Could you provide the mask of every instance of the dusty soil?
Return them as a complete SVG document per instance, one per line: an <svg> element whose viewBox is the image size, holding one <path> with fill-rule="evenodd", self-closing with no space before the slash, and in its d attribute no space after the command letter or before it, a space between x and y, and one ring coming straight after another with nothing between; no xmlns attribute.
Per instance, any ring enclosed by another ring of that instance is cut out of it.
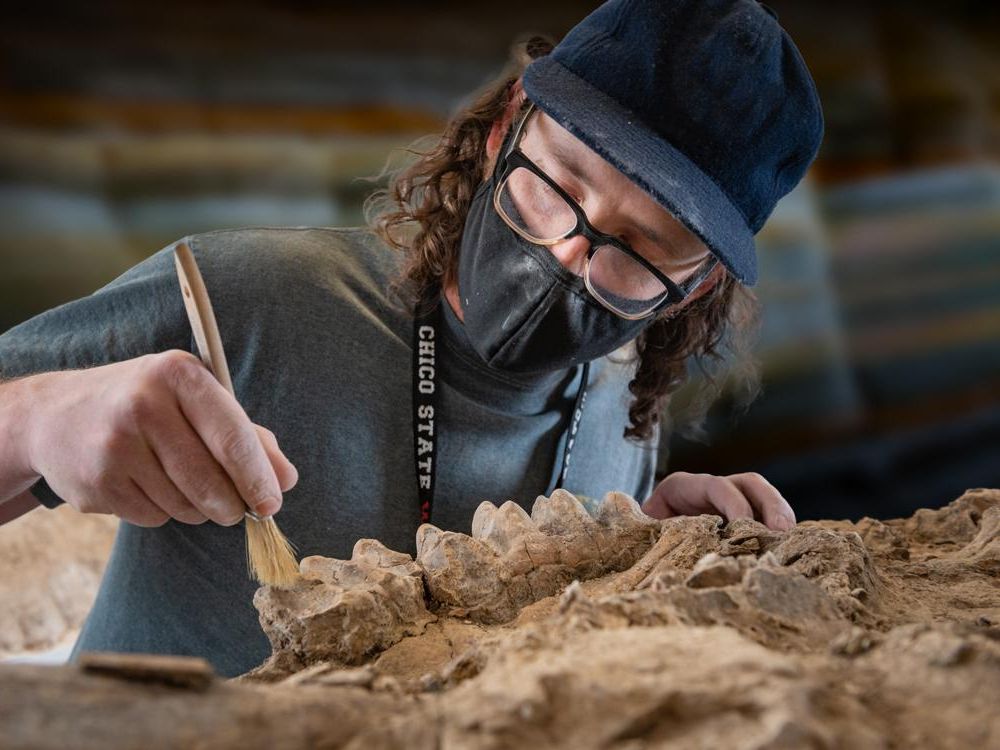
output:
<svg viewBox="0 0 1000 750"><path fill-rule="evenodd" d="M117 519L110 516L82 514L66 505L54 510L36 509L0 527L0 658L23 652L45 650L63 642L78 630L93 603L117 528Z"/></svg>
<svg viewBox="0 0 1000 750"><path fill-rule="evenodd" d="M349 562L315 557L301 561L302 581L288 590L261 588L254 599L274 652L268 661L244 677L192 689L168 684L147 669L142 679L90 674L71 667L0 666L0 745L10 747L83 747L119 748L198 743L199 747L491 748L773 748L1000 747L1000 490L973 490L946 507L893 521L808 522L781 534L748 520L725 524L711 515L654 522L624 495L608 495L593 518L566 492L539 499L530 516L511 504L481 507L469 536L422 527L416 559L362 539Z"/></svg>

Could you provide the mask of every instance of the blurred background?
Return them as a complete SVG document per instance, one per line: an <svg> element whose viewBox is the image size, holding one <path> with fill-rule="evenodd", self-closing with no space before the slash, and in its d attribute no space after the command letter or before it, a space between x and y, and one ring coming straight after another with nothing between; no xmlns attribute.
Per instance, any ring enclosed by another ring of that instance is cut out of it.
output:
<svg viewBox="0 0 1000 750"><path fill-rule="evenodd" d="M783 492L802 518L906 515L916 507L942 505L970 486L1000 486L1000 14L995 3L770 1L816 78L826 117L826 137L818 160L801 186L783 200L759 236L762 280L757 290L766 310L758 351L764 372L764 394L743 414L726 397L711 411L706 444L667 437L660 468L723 473L759 470ZM393 150L436 130L465 97L499 73L512 40L528 30L560 36L599 3L564 0L478 4L463 2L176 2L162 5L128 2L26 4L0 13L0 331L103 285L136 262L185 234L224 227L255 225L352 225L362 223L361 202L374 183L357 178L377 174Z"/></svg>

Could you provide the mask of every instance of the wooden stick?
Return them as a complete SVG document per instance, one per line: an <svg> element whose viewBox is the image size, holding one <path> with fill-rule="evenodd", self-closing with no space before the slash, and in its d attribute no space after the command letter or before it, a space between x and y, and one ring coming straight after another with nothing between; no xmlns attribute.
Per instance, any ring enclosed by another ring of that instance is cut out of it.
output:
<svg viewBox="0 0 1000 750"><path fill-rule="evenodd" d="M204 364L229 393L236 397L216 320L203 279L192 252L186 242L180 241L174 247L175 264L186 310L200 356ZM251 510L246 510L245 515L248 566L252 576L262 584L286 587L299 579L299 571L293 546L280 530L272 517L262 518Z"/></svg>
<svg viewBox="0 0 1000 750"><path fill-rule="evenodd" d="M175 264L183 296L184 303L200 356L204 364L229 393L236 397L216 320L202 276L188 244L182 241L176 244L174 251Z"/></svg>

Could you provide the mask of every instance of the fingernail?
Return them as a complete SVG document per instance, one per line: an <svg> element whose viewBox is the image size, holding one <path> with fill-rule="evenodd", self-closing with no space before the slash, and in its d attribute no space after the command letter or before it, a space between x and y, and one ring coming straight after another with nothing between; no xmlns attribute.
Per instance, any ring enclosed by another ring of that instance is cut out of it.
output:
<svg viewBox="0 0 1000 750"><path fill-rule="evenodd" d="M280 501L273 498L269 498L256 506L254 511L261 517L273 516L280 508Z"/></svg>

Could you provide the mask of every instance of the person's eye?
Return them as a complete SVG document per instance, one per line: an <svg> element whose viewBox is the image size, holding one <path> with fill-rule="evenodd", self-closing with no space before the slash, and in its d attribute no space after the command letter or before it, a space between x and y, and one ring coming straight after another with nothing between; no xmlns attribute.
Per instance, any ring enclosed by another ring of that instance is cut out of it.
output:
<svg viewBox="0 0 1000 750"><path fill-rule="evenodd" d="M572 199L576 204L581 205L583 204L582 192L577 185L565 178L566 176L558 165L547 165L549 178L555 183L564 194Z"/></svg>
<svg viewBox="0 0 1000 750"><path fill-rule="evenodd" d="M564 199L563 196L567 196L576 202L580 202L572 186L568 186L563 180L558 179L554 176L550 175L550 177L558 188L558 190L551 185L547 185L550 191L553 195L557 195L560 199Z"/></svg>
<svg viewBox="0 0 1000 750"><path fill-rule="evenodd" d="M577 185L567 182L563 180L559 180L557 183L565 195L570 197L577 205L583 205L584 199L582 194Z"/></svg>
<svg viewBox="0 0 1000 750"><path fill-rule="evenodd" d="M641 249L645 250L641 238L638 243L630 240L628 236L624 234L620 234L616 238L627 247L640 254L644 254L639 250Z"/></svg>

